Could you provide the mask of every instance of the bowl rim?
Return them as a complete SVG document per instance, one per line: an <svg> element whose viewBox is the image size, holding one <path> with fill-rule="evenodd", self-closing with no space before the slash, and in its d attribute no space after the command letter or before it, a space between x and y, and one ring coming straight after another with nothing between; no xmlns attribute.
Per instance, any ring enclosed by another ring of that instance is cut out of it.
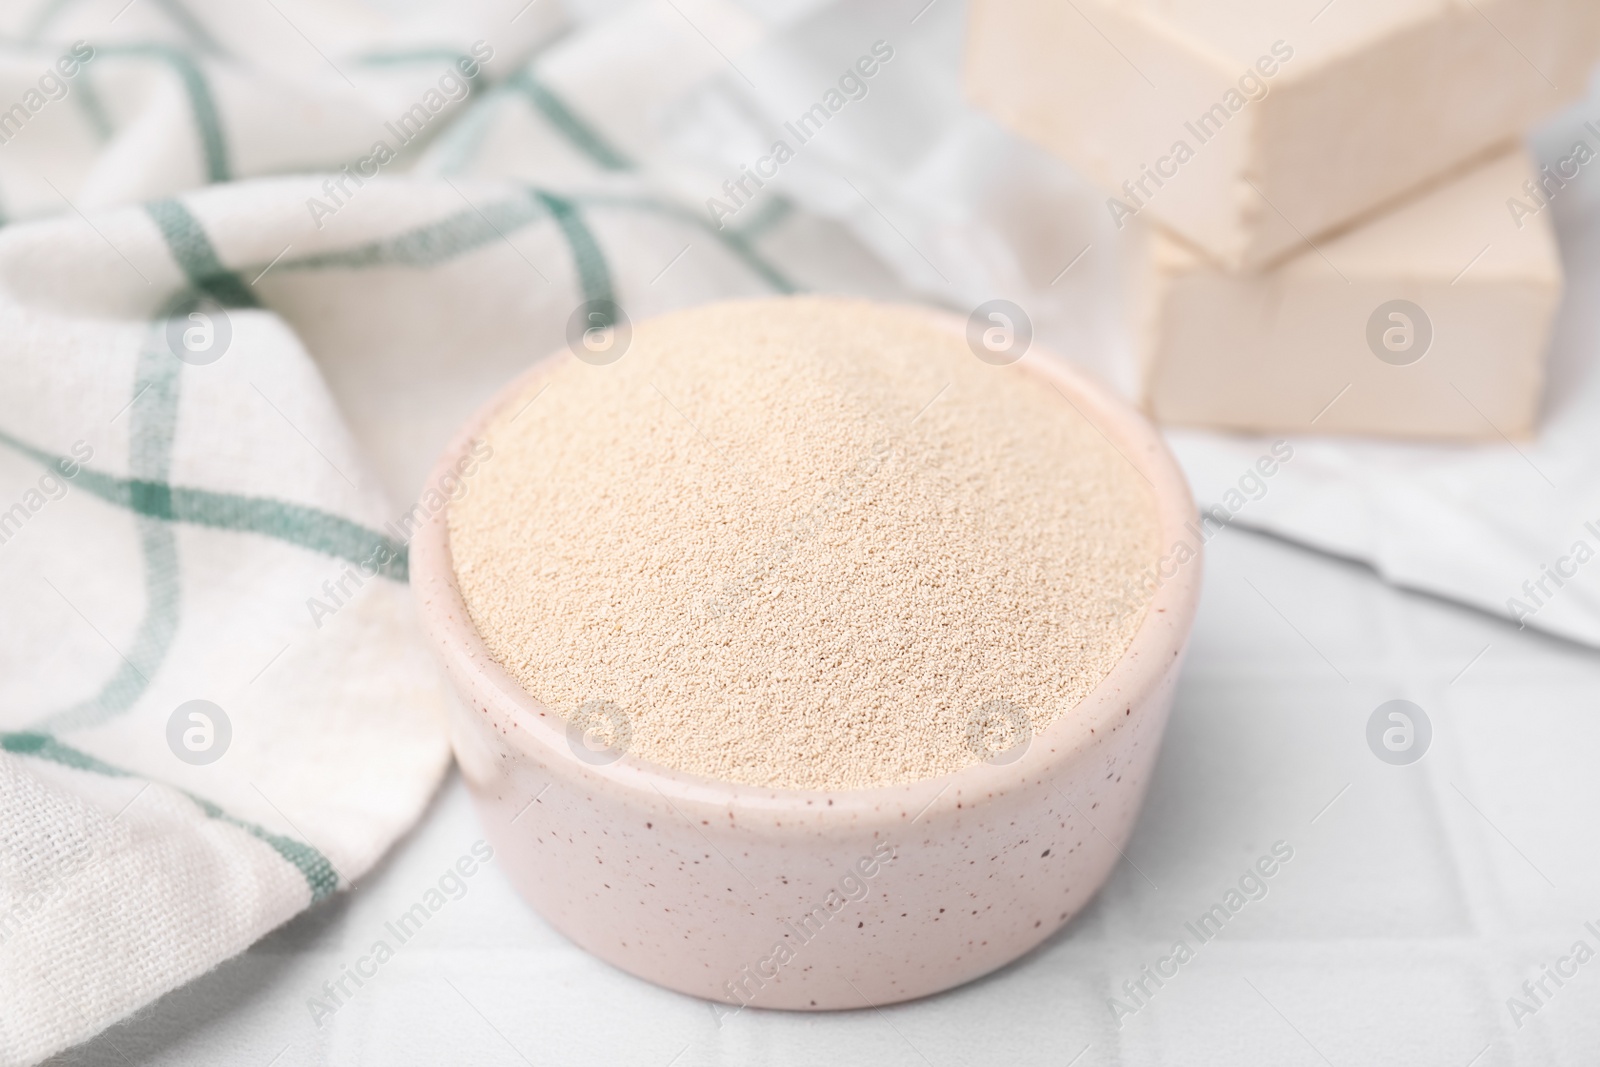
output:
<svg viewBox="0 0 1600 1067"><path fill-rule="evenodd" d="M1027 749L1015 761L973 763L946 774L906 783L839 790L795 789L753 785L705 777L646 761L626 751L609 764L581 761L567 745L566 718L541 704L494 660L475 628L456 581L448 533L449 501L432 511L415 531L410 547L410 578L421 627L444 666L448 682L459 678L505 742L549 768L551 775L583 781L585 787L629 794L653 808L660 799L679 811L767 813L802 819L812 831L819 824L901 824L908 809L922 815L999 798L1060 777L1062 770L1118 727L1117 718L1133 715L1181 662L1198 603L1203 568L1204 540L1190 535L1198 518L1187 481L1168 446L1145 416L1082 370L1035 341L1012 367L1037 375L1053 386L1151 484L1159 529L1154 573L1180 541L1194 553L1150 593L1140 625L1118 661L1096 687L1030 739ZM426 486L443 485L495 416L539 380L575 357L565 346L535 361L501 388L458 429L432 467ZM965 336L967 322L950 312L921 305L872 301L879 307L918 312L941 328Z"/></svg>

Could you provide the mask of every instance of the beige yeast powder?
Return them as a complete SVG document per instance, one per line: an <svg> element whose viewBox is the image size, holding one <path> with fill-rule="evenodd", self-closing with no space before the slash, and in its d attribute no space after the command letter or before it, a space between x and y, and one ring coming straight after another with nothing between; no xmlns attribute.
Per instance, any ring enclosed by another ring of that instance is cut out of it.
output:
<svg viewBox="0 0 1600 1067"><path fill-rule="evenodd" d="M640 759L695 774L771 788L848 789L901 783L949 773L1006 746L989 735L1030 724L1035 733L1072 709L1121 658L1143 617L1123 607L1128 586L1157 556L1157 523L1150 485L1092 424L1046 382L1021 369L980 363L961 336L934 327L921 312L833 297L723 302L637 324L625 356L606 367L563 358L499 413L484 432L492 451L449 512L450 542L464 603L491 653L531 694L563 716L600 724L603 737L625 716L627 749Z"/></svg>

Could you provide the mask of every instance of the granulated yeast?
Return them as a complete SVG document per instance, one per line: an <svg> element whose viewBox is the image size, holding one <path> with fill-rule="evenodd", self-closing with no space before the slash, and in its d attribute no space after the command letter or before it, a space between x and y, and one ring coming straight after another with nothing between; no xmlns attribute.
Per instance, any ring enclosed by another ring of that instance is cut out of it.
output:
<svg viewBox="0 0 1600 1067"><path fill-rule="evenodd" d="M777 788L842 789L903 783L951 772L1007 746L981 735L1014 718L1038 732L1089 694L1127 649L1143 613L1122 610L1127 582L1155 560L1158 528L1149 484L1054 388L1017 367L990 367L916 311L841 299L790 298L709 305L639 324L621 361L597 367L570 358L502 411L485 432L494 451L448 516L456 573L469 613L493 656L534 696L568 719L606 705L626 715L629 752L653 763L719 779Z"/></svg>

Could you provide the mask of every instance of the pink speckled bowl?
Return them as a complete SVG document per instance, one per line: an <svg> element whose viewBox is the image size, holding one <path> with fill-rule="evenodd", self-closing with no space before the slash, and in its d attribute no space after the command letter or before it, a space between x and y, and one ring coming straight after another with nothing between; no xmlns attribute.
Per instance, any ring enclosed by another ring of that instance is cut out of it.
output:
<svg viewBox="0 0 1600 1067"><path fill-rule="evenodd" d="M495 663L475 631L455 583L444 510L418 532L412 544L411 578L424 625L455 694L451 728L455 752L499 862L523 895L550 923L592 954L651 982L738 1008L841 1009L884 1004L944 991L1002 966L1036 946L1081 909L1107 878L1131 832L1158 749L1199 594L1200 558L1166 566L1135 639L1116 667L1082 703L1035 736L1019 758L972 765L954 774L901 786L834 792L772 790L701 778L644 762L628 754L602 764L579 758L569 744L566 720L538 703ZM1181 542L1200 550L1187 526L1195 512L1185 480L1162 440L1141 415L1044 352L1032 351L1019 366L1050 378L1154 485L1164 550ZM491 416L555 363L546 359L511 384L466 425L443 454L430 485L450 475ZM934 316L959 333L965 323Z"/></svg>

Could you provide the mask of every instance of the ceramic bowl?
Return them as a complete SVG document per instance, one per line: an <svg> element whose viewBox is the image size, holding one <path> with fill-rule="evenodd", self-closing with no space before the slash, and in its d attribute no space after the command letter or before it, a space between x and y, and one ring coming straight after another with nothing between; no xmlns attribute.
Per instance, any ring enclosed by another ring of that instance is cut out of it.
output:
<svg viewBox="0 0 1600 1067"><path fill-rule="evenodd" d="M1150 424L1136 411L1046 352L1032 352L1017 366L1051 379L1153 485L1164 555L1150 588L1127 606L1147 612L1129 648L1098 688L1023 746L945 776L897 786L833 792L759 788L680 773L622 753L596 754L496 664L473 627L455 581L444 509L415 534L410 575L423 625L454 693L451 732L457 758L500 866L530 904L552 925L592 954L648 981L737 1009L845 1009L886 1004L949 989L1009 963L1046 939L1086 904L1120 861L1153 770L1198 597L1201 569L1192 500L1176 462ZM564 352L516 379L463 428L441 457L430 484L447 484L490 418L549 369ZM1170 554L1183 543L1194 558Z"/></svg>

